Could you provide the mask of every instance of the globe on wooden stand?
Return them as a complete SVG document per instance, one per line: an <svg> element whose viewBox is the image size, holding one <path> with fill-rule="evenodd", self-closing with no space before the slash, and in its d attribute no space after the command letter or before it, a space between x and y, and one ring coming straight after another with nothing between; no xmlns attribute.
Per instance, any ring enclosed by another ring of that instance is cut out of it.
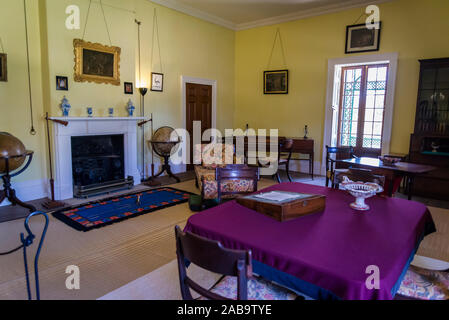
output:
<svg viewBox="0 0 449 320"><path fill-rule="evenodd" d="M178 182L180 182L180 179L172 173L171 168L169 161L170 156L176 152L181 141L180 137L178 136L173 128L165 126L158 129L154 134L151 141L152 146L155 153L161 157L164 158L164 162L162 166L162 170L155 176L155 178L159 176L166 171L169 176L173 178Z"/></svg>
<svg viewBox="0 0 449 320"><path fill-rule="evenodd" d="M37 211L34 206L24 203L17 198L15 190L11 186L11 178L17 176L26 170L31 162L34 152L26 149L23 143L17 138L6 132L0 132L0 175L3 181L4 190L0 190L0 204L7 198L13 206L18 205L28 209L31 213Z"/></svg>

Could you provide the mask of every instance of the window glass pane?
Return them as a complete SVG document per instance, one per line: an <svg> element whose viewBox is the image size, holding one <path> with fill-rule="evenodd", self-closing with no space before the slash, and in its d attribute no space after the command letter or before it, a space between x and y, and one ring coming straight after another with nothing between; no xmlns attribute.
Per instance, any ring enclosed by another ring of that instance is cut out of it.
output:
<svg viewBox="0 0 449 320"><path fill-rule="evenodd" d="M373 129L372 122L371 123L369 122L367 123L365 123L364 130L364 134L367 135L371 135L373 133Z"/></svg>
<svg viewBox="0 0 449 320"><path fill-rule="evenodd" d="M377 77L377 68L369 68L368 71L368 80L369 82L376 81Z"/></svg>
<svg viewBox="0 0 449 320"><path fill-rule="evenodd" d="M377 79L377 81L386 81L387 77L387 67L380 67L382 68L378 68Z"/></svg>
<svg viewBox="0 0 449 320"><path fill-rule="evenodd" d="M378 135L381 136L382 134L382 123L380 122L375 122L373 128L373 133L374 135Z"/></svg>
<svg viewBox="0 0 449 320"><path fill-rule="evenodd" d="M437 89L449 89L449 67L445 68L442 68L438 70L437 81Z"/></svg>
<svg viewBox="0 0 449 320"><path fill-rule="evenodd" d="M375 96L373 95L367 95L366 100L366 108L374 108L375 106Z"/></svg>
<svg viewBox="0 0 449 320"><path fill-rule="evenodd" d="M358 110L358 108L354 108L353 112L353 116L352 120L355 121L359 120L358 119L359 108Z"/></svg>
<svg viewBox="0 0 449 320"><path fill-rule="evenodd" d="M340 142L342 146L349 146L349 143L348 134L342 134L341 137L341 142Z"/></svg>
<svg viewBox="0 0 449 320"><path fill-rule="evenodd" d="M365 122L372 121L374 120L374 109L366 109L365 112Z"/></svg>
<svg viewBox="0 0 449 320"><path fill-rule="evenodd" d="M354 80L354 71L352 70L348 70L346 73L346 82L353 82Z"/></svg>
<svg viewBox="0 0 449 320"><path fill-rule="evenodd" d="M352 124L351 129L353 134L357 134L357 127L358 123L356 122L352 122Z"/></svg>
<svg viewBox="0 0 449 320"><path fill-rule="evenodd" d="M384 103L385 97L382 95L376 95L376 100L375 107L378 108L384 108Z"/></svg>
<svg viewBox="0 0 449 320"><path fill-rule="evenodd" d="M382 122L383 120L383 110L381 109L377 109L375 110L374 121L378 121Z"/></svg>
<svg viewBox="0 0 449 320"><path fill-rule="evenodd" d="M380 149L381 147L381 136L373 136L372 143L372 148Z"/></svg>

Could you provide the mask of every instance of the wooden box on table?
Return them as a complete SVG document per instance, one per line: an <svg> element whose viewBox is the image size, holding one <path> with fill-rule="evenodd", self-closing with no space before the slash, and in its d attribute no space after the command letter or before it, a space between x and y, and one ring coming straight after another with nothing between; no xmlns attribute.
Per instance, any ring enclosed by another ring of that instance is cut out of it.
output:
<svg viewBox="0 0 449 320"><path fill-rule="evenodd" d="M298 198L284 201L274 201L258 198L254 195L237 198L237 203L248 208L270 217L281 222L287 221L306 215L314 213L321 212L325 209L325 205L326 197L323 195L299 194L298 192Z"/></svg>

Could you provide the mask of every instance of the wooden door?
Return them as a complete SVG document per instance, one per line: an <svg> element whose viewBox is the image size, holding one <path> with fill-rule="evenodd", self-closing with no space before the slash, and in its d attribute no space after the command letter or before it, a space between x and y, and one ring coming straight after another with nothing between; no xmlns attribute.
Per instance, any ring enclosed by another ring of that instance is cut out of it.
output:
<svg viewBox="0 0 449 320"><path fill-rule="evenodd" d="M186 166L188 170L193 170L193 121L201 121L201 136L205 130L210 129L212 125L212 86L199 84L186 83L186 129L190 135L190 164Z"/></svg>

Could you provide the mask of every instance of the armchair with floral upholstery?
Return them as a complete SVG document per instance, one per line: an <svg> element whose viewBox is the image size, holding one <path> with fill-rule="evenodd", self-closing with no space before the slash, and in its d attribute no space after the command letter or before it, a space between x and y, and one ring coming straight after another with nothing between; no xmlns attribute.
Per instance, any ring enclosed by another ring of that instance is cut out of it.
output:
<svg viewBox="0 0 449 320"><path fill-rule="evenodd" d="M216 180L216 169L219 167L224 168L235 163L245 166L242 159L236 159L235 154L235 148L233 144L201 144L195 145L194 152L194 160L201 163L194 166L197 186L200 189L202 200L218 199L218 184ZM258 189L256 187L251 179L234 179L232 180L226 180L221 182L221 190L226 193L231 191L246 192L252 192ZM236 195L228 194L221 198L232 198Z"/></svg>

